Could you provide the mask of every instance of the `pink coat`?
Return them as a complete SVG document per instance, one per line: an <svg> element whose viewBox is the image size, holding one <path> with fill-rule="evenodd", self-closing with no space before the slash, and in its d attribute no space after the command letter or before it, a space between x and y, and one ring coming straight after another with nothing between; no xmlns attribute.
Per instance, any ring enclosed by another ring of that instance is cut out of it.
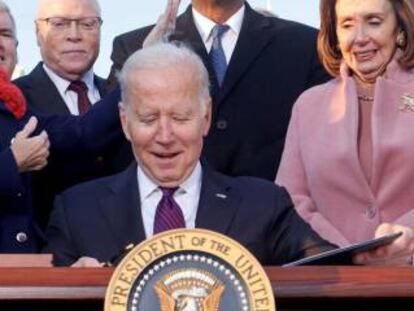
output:
<svg viewBox="0 0 414 311"><path fill-rule="evenodd" d="M366 179L359 162L357 145L358 133L358 106L355 83L346 66L342 66L340 77L304 92L297 101L293 110L281 163L276 180L278 184L285 186L291 195L299 214L324 238L341 246L372 238L378 225L384 222L400 224L414 228L414 71L404 71L394 60L388 67L385 75L377 79L372 118L373 167L371 185ZM401 106L405 107L404 111L400 110Z"/></svg>

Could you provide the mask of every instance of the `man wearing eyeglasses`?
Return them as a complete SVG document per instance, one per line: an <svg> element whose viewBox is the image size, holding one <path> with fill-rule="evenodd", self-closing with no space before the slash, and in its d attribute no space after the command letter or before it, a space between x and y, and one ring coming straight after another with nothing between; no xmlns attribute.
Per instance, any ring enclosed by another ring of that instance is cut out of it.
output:
<svg viewBox="0 0 414 311"><path fill-rule="evenodd" d="M42 59L30 74L15 81L24 94L30 106L38 111L50 114L62 114L83 115L96 102L105 95L104 88L104 80L93 73L93 66L99 53L100 46L101 10L97 0L39 0L35 23L37 39ZM98 157L90 157L71 163L51 162L46 169L34 177L34 203L36 211L41 211L38 217L41 224L46 225L49 211L52 207L55 194L74 184L94 178L112 174L122 169L129 163L129 159L122 159L117 150L109 150Z"/></svg>
<svg viewBox="0 0 414 311"><path fill-rule="evenodd" d="M80 115L86 112L94 102L100 99L103 94L102 85L103 80L95 75L92 68L99 54L100 42L101 12L98 2L94 0L39 0L37 14L35 22L37 39L42 60L29 75L16 81L19 87L23 90L30 105L46 113L52 113ZM82 91L77 90L86 88L88 103L84 100Z"/></svg>

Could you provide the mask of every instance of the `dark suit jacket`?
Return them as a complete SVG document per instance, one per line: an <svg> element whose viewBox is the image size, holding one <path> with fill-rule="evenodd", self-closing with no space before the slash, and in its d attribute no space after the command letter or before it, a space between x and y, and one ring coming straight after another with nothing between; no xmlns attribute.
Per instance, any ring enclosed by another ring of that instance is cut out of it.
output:
<svg viewBox="0 0 414 311"><path fill-rule="evenodd" d="M39 225L44 229L46 225L53 206L53 202L56 195L68 187L81 182L100 177L114 174L121 171L126 168L132 159L128 143L120 141L118 145L110 149L104 149L98 156L86 155L81 159L72 160L66 158L64 162L59 158L50 158L48 166L40 172L34 172L32 182L34 214ZM44 114L53 115L71 115L64 101L55 85L43 68L43 64L41 61L32 71L31 73L16 80L14 82L22 91L30 107L36 111ZM95 75L94 80L102 98L105 95L104 80Z"/></svg>
<svg viewBox="0 0 414 311"><path fill-rule="evenodd" d="M250 177L228 177L204 167L202 185L196 223L196 227L220 232L238 241L246 247L265 265L285 263L332 247L319 237L297 214L286 191L270 182ZM136 165L131 165L127 170L117 175L96 180L73 187L57 197L46 233L48 243L46 251L54 253L54 263L58 265L69 265L82 256L91 256L104 263L121 253L125 246L131 243L136 244L146 239L140 207L140 200L137 181ZM224 194L225 198L216 194Z"/></svg>
<svg viewBox="0 0 414 311"><path fill-rule="evenodd" d="M193 20L191 7L177 19L176 32L171 39L186 42L202 59L210 74L213 99L213 123L204 145L204 154L211 165L220 172L233 176L250 175L274 180L283 149L285 137L293 103L302 92L312 86L323 82L330 78L319 63L316 51L316 42L317 30L294 22L272 17L266 17L253 11L246 2L246 10L239 38L233 54L221 89L219 89L212 67L209 62L207 52ZM112 56L113 64L109 80L109 85L114 85L116 71L121 69L128 56L142 47L142 42L152 27L147 27L126 33L114 39Z"/></svg>
<svg viewBox="0 0 414 311"><path fill-rule="evenodd" d="M16 163L10 148L10 141L18 131L22 129L29 119L34 113L30 109L21 120L16 120L0 100L0 118L1 124L0 147L0 253L27 253L38 252L44 239L41 232L33 220L31 183L31 173L19 173ZM105 148L114 144L123 139L119 118L117 117L119 97L119 89L107 96L93 107L89 113L82 117L66 116L47 116L36 114L39 121L36 134L43 130L48 132L51 145L51 153L63 161L70 159L80 159L86 154L97 155ZM16 237L18 233L25 233L27 240L17 241Z"/></svg>
<svg viewBox="0 0 414 311"><path fill-rule="evenodd" d="M35 68L27 75L21 77L13 81L22 91L24 94L29 106L39 112L47 114L62 115L68 115L70 112L53 81L48 76L43 67L43 62L39 62ZM105 89L105 80L95 75L94 78L94 82L102 98L107 93Z"/></svg>

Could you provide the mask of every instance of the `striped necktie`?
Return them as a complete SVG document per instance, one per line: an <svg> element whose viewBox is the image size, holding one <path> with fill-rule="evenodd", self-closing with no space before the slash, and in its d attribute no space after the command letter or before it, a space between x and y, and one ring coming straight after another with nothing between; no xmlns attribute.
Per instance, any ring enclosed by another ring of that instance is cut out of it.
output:
<svg viewBox="0 0 414 311"><path fill-rule="evenodd" d="M159 203L158 203L155 216L153 233L155 234L169 230L180 228L185 228L185 222L183 213L180 207L174 199L173 196L175 192L178 188L168 188L160 187L163 195Z"/></svg>

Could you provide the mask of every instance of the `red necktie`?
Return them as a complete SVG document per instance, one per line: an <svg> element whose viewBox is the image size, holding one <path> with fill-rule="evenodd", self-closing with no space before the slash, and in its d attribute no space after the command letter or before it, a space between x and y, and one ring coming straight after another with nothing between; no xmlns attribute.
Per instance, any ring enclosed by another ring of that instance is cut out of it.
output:
<svg viewBox="0 0 414 311"><path fill-rule="evenodd" d="M86 84L82 81L78 80L76 81L72 81L69 86L68 89L73 91L77 93L78 97L78 105L79 115L82 115L86 113L91 107L91 103L89 99L87 94L88 92L88 88Z"/></svg>
<svg viewBox="0 0 414 311"><path fill-rule="evenodd" d="M185 228L185 222L183 214L181 209L174 199L173 196L174 192L179 188L167 188L159 187L163 193L163 195L159 203L158 203L155 217L153 234L155 234L169 230L181 228Z"/></svg>

